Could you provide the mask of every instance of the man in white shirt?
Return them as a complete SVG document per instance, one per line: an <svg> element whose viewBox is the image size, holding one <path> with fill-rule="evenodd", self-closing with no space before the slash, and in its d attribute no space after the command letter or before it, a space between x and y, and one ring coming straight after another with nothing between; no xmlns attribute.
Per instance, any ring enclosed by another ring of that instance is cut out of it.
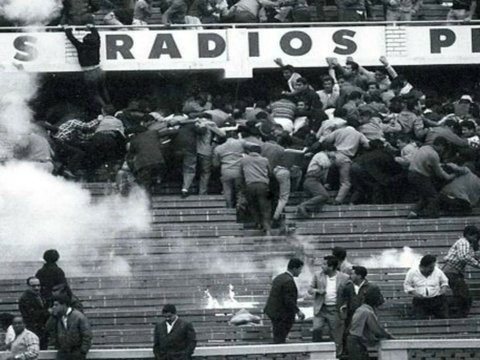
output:
<svg viewBox="0 0 480 360"><path fill-rule="evenodd" d="M21 360L34 360L38 359L39 351L40 351L39 344L39 338L32 332L26 329L24 322L21 316L16 316L13 320L12 324L15 334L15 339L9 344L10 350L10 354L5 358L8 360L20 359Z"/></svg>
<svg viewBox="0 0 480 360"><path fill-rule="evenodd" d="M313 342L320 342L322 338L322 328L327 323L331 339L335 342L337 355L338 356L343 353L343 343L344 321L345 317L340 315L346 314L347 301L344 290L346 285L349 281L349 276L343 273L337 271L338 265L338 261L335 256L325 256L321 271L315 273L310 286L309 294L314 296Z"/></svg>
<svg viewBox="0 0 480 360"><path fill-rule="evenodd" d="M414 314L417 319L424 319L433 317L442 319L448 317L448 306L445 294L449 288L448 278L436 265L436 257L432 255L425 255L421 260L419 266L411 268L407 273L404 283L404 291L413 296L412 302Z"/></svg>

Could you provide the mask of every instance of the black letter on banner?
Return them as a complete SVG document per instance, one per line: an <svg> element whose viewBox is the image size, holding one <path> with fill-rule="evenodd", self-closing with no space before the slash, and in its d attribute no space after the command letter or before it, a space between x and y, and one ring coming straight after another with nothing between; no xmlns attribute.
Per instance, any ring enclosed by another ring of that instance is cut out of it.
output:
<svg viewBox="0 0 480 360"><path fill-rule="evenodd" d="M356 35L356 31L346 30L340 30L335 32L332 37L333 41L340 46L335 46L334 53L341 55L350 55L356 52L357 48L357 44L351 39Z"/></svg>
<svg viewBox="0 0 480 360"><path fill-rule="evenodd" d="M259 42L259 33L257 32L253 32L248 34L249 50L249 57L259 57L260 55Z"/></svg>
<svg viewBox="0 0 480 360"><path fill-rule="evenodd" d="M292 31L283 35L280 41L281 50L288 55L295 56L300 56L304 55L310 51L312 47L312 41L308 34L304 32L300 31ZM299 39L302 43L300 47L296 49L291 46L291 41L294 39Z"/></svg>
<svg viewBox="0 0 480 360"><path fill-rule="evenodd" d="M106 35L106 58L109 60L114 60L118 59L117 53L119 53L123 59L134 59L134 57L130 50L133 46L133 39L128 35L118 34L120 35Z"/></svg>
<svg viewBox="0 0 480 360"><path fill-rule="evenodd" d="M430 29L430 33L431 51L432 54L437 54L441 53L441 49L444 48L449 47L455 43L456 39L456 35L452 30L444 28L445 29Z"/></svg>
<svg viewBox="0 0 480 360"><path fill-rule="evenodd" d="M226 47L226 43L224 39L220 35L213 33L204 33L202 34L198 34L199 58L214 58L219 56L224 53ZM210 41L214 42L215 46L212 50L209 49L209 45Z"/></svg>
<svg viewBox="0 0 480 360"><path fill-rule="evenodd" d="M35 60L38 56L38 50L30 44L34 44L37 42L37 38L30 36L20 36L15 39L13 44L14 48L19 51L15 54L14 59L21 61L25 61L26 62Z"/></svg>
<svg viewBox="0 0 480 360"><path fill-rule="evenodd" d="M179 51L172 35L170 34L157 34L154 44L151 51L149 55L149 59L160 58L162 54L168 54L172 58L181 58L181 55Z"/></svg>
<svg viewBox="0 0 480 360"><path fill-rule="evenodd" d="M472 40L472 52L475 53L479 53L480 51L480 29L478 28L472 28L471 34Z"/></svg>

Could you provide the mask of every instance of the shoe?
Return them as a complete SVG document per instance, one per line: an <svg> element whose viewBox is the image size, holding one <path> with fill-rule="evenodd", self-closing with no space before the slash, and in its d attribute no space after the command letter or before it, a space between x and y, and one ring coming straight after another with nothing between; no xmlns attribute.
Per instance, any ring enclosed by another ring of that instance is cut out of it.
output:
<svg viewBox="0 0 480 360"><path fill-rule="evenodd" d="M407 217L407 219L418 219L418 217L419 217L417 213L413 211L410 211Z"/></svg>
<svg viewBox="0 0 480 360"><path fill-rule="evenodd" d="M186 198L190 195L189 194L188 190L184 189L182 189L181 192L181 196L182 198Z"/></svg>
<svg viewBox="0 0 480 360"><path fill-rule="evenodd" d="M297 209L297 215L299 215L301 217L307 218L311 216L309 214L305 207L301 206L298 206Z"/></svg>

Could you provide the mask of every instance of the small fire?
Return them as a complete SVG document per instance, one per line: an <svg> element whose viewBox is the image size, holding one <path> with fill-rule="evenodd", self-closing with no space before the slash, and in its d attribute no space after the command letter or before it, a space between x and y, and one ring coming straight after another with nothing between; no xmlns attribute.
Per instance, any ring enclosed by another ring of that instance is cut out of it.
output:
<svg viewBox="0 0 480 360"><path fill-rule="evenodd" d="M216 298L212 296L208 288L204 291L207 301L207 309L239 309L254 308L259 303L255 302L239 302L235 297L234 287L231 283L228 287L228 298L227 298L221 302L216 299Z"/></svg>

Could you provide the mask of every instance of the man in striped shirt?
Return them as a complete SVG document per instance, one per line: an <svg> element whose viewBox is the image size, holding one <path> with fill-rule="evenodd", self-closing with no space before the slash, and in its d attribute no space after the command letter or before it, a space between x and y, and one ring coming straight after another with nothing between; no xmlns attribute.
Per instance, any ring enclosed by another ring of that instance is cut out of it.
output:
<svg viewBox="0 0 480 360"><path fill-rule="evenodd" d="M478 246L480 231L476 226L469 225L465 227L462 237L453 244L444 259L445 263L442 269L449 280L449 284L453 294L454 304L457 309L457 317L463 318L467 316L470 310L472 302L468 285L465 281L465 269L467 265L480 268L480 262L475 256L475 251L478 250Z"/></svg>

